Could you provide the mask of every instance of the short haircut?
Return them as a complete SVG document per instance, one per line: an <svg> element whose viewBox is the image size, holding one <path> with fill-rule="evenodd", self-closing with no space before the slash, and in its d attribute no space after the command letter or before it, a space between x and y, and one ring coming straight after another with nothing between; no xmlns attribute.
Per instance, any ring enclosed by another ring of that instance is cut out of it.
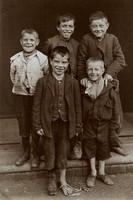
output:
<svg viewBox="0 0 133 200"><path fill-rule="evenodd" d="M34 34L38 40L39 36L39 35L37 31L33 29L24 29L23 31L22 29L21 35L21 39L25 33L32 34Z"/></svg>
<svg viewBox="0 0 133 200"><path fill-rule="evenodd" d="M99 57L91 57L86 61L86 65L88 69L88 67L89 63L96 62L101 62L101 63L104 69L104 61Z"/></svg>
<svg viewBox="0 0 133 200"><path fill-rule="evenodd" d="M105 18L107 21L108 23L108 17L105 15L107 14L105 14L101 11L96 11L92 13L89 18L89 24L91 24L93 20L96 20Z"/></svg>
<svg viewBox="0 0 133 200"><path fill-rule="evenodd" d="M60 54L63 58L65 55L68 55L68 61L70 58L70 53L67 47L63 46L58 46L53 49L52 50L50 56L51 61L52 60L56 54Z"/></svg>
<svg viewBox="0 0 133 200"><path fill-rule="evenodd" d="M57 16L57 24L56 22L57 28L61 23L62 22L67 22L71 20L73 20L74 21L74 25L75 25L75 19L74 15L68 12L60 14Z"/></svg>

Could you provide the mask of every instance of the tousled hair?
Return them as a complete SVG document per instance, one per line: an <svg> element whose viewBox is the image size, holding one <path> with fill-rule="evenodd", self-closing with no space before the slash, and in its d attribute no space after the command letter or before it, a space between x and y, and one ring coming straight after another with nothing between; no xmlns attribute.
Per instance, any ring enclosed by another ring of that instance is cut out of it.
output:
<svg viewBox="0 0 133 200"><path fill-rule="evenodd" d="M104 63L103 59L102 59L99 57L90 57L86 62L86 66L90 65L89 64L89 63L94 62L101 62L101 63L104 68Z"/></svg>
<svg viewBox="0 0 133 200"><path fill-rule="evenodd" d="M108 23L108 18L105 13L104 13L101 11L95 11L90 15L89 19L89 23L90 25L92 21L95 20L101 19L105 18L107 21Z"/></svg>
<svg viewBox="0 0 133 200"><path fill-rule="evenodd" d="M63 58L65 55L68 55L68 59L70 59L70 53L67 47L63 46L58 46L53 49L52 50L50 56L51 61L52 60L56 54L60 54Z"/></svg>
<svg viewBox="0 0 133 200"><path fill-rule="evenodd" d="M74 15L68 12L60 14L57 16L57 24L56 22L57 28L61 23L62 22L66 22L72 20L74 21L74 26L75 24L75 19Z"/></svg>
<svg viewBox="0 0 133 200"><path fill-rule="evenodd" d="M36 35L36 38L39 38L39 35L37 31L33 29L25 29L21 31L21 39L25 33L33 34Z"/></svg>

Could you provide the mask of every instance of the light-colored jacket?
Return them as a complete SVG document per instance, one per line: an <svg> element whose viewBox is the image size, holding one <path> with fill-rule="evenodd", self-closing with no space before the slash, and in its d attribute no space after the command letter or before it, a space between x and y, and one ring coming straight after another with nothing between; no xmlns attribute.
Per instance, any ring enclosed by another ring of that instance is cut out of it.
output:
<svg viewBox="0 0 133 200"><path fill-rule="evenodd" d="M10 58L11 65L10 66L10 77L13 84L13 87L12 92L16 94L23 95L34 95L36 84L39 78L43 77L46 72L47 72L48 68L48 61L47 56L40 52L41 51L35 51L37 52L33 55L31 55L27 61L24 59L23 51L16 54ZM27 89L28 87L29 91L28 93Z"/></svg>

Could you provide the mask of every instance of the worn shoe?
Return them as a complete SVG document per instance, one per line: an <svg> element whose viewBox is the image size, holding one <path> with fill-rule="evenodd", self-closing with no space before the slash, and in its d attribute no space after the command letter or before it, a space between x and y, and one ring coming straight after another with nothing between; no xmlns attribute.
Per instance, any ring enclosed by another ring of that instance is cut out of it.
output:
<svg viewBox="0 0 133 200"><path fill-rule="evenodd" d="M36 154L31 154L31 168L38 168L39 167L40 159L39 161L39 156Z"/></svg>
<svg viewBox="0 0 133 200"><path fill-rule="evenodd" d="M98 178L100 180L104 183L111 186L115 184L114 183L107 175L99 175Z"/></svg>
<svg viewBox="0 0 133 200"><path fill-rule="evenodd" d="M23 153L22 155L15 163L16 166L19 166L24 165L30 158L30 156L31 155L27 154L27 152Z"/></svg>
<svg viewBox="0 0 133 200"><path fill-rule="evenodd" d="M49 173L49 178L48 182L47 189L48 194L52 196L57 194L57 186L56 177L55 173Z"/></svg>
<svg viewBox="0 0 133 200"><path fill-rule="evenodd" d="M86 181L87 186L90 188L94 187L96 182L96 176L92 175L89 175Z"/></svg>

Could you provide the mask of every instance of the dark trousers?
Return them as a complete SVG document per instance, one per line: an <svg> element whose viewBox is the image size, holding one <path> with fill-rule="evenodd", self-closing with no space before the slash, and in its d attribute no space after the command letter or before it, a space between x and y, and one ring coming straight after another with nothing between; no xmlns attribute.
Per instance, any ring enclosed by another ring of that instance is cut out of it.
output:
<svg viewBox="0 0 133 200"><path fill-rule="evenodd" d="M33 128L32 121L32 115L33 101L34 97L32 96L16 95L16 115L19 127L19 133L22 138L22 144L25 152L26 145L29 150L29 146L30 134L32 137L32 148L33 152L36 152L38 148L39 138L39 134L38 136Z"/></svg>
<svg viewBox="0 0 133 200"><path fill-rule="evenodd" d="M64 169L67 167L67 155L69 143L69 137L68 126L68 122L65 122L60 119L60 118L57 120L52 122L51 126L52 130L53 138L50 138L44 137L44 146L45 164L45 168L48 170L57 169L55 168Z"/></svg>

